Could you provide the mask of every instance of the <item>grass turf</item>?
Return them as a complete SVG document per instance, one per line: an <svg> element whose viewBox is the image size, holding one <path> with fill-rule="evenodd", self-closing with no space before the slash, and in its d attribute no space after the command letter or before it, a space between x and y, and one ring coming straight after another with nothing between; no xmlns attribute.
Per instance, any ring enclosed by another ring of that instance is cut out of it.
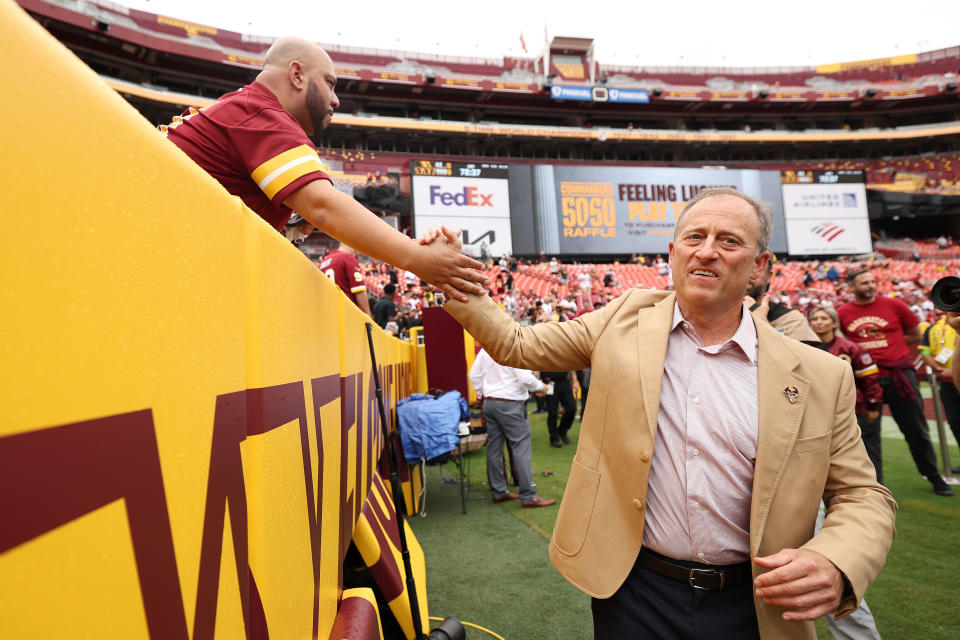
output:
<svg viewBox="0 0 960 640"><path fill-rule="evenodd" d="M493 505L486 482L484 448L464 456L470 489L467 493L467 514L462 516L456 469L451 463L441 468L427 467L426 518L413 517L409 520L426 555L430 615L451 616L486 627L508 640L569 639L593 638L589 598L567 583L550 565L546 547L553 528L557 506L523 510L517 500ZM960 496L945 498L934 495L928 482L918 475L904 441L895 436L896 427L890 418L885 418L883 447L885 480L900 505L897 520L897 535L885 567L866 595L882 637L888 640L951 640L960 636L960 609L957 605L957 570L960 566ZM570 433L573 444L559 449L550 447L543 414L530 414L533 437L533 472L539 495L560 500L575 449L580 423L576 421ZM818 638L832 638L823 621L817 621ZM468 627L467 640L492 637ZM951 442L951 458L955 466L960 459L956 446ZM931 434L936 438L936 428L931 424ZM939 448L933 443L939 460Z"/></svg>

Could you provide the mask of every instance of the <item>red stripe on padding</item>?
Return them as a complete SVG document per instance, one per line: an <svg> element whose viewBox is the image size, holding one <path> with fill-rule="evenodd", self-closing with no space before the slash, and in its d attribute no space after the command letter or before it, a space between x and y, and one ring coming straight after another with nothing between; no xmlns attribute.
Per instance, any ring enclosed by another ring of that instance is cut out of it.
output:
<svg viewBox="0 0 960 640"><path fill-rule="evenodd" d="M382 636L378 611L372 603L374 596L372 590L365 588L344 590L342 600L330 634L330 640L381 640Z"/></svg>

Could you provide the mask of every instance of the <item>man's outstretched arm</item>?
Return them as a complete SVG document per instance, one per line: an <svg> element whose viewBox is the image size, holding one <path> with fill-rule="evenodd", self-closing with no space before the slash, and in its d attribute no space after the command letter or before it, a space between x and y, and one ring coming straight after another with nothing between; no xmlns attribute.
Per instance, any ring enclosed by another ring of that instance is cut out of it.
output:
<svg viewBox="0 0 960 640"><path fill-rule="evenodd" d="M319 229L364 254L413 272L429 283L442 289L447 297L466 301L466 293L484 294L489 280L475 269L483 268L480 262L463 255L448 243L420 244L395 230L349 196L339 191L327 180L315 180L298 189L283 202Z"/></svg>

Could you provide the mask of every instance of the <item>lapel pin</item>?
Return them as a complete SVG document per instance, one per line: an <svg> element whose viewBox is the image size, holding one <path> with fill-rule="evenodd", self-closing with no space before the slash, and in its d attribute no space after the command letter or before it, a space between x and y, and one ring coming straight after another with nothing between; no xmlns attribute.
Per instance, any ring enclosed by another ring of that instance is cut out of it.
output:
<svg viewBox="0 0 960 640"><path fill-rule="evenodd" d="M788 386L782 391L791 404L796 403L799 396L799 392L797 388L793 386Z"/></svg>

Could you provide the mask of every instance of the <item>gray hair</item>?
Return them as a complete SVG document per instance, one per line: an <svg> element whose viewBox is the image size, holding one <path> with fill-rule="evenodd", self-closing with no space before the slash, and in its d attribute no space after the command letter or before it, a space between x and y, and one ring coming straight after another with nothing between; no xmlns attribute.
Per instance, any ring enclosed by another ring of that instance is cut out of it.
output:
<svg viewBox="0 0 960 640"><path fill-rule="evenodd" d="M739 198L750 204L756 213L758 225L758 243L757 256L768 250L773 224L773 218L770 204L764 201L759 201L740 191L729 187L713 187L701 190L687 202L676 221L675 234L680 225L683 218L690 208L697 203L710 197L729 195Z"/></svg>

